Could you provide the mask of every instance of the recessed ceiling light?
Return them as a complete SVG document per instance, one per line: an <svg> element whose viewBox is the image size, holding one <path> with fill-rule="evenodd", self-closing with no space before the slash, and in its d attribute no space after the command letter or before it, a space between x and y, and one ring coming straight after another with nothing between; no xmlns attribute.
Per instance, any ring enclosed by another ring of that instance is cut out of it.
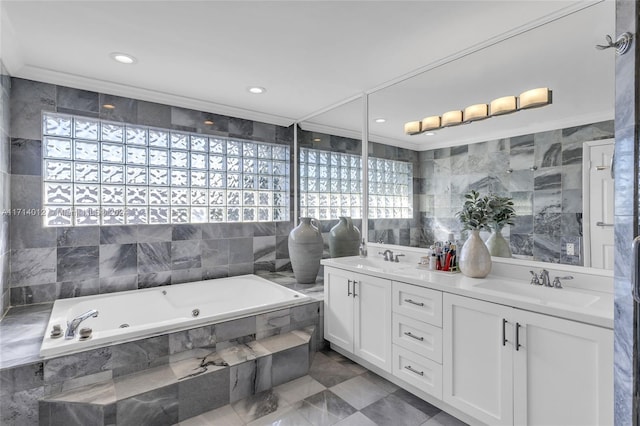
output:
<svg viewBox="0 0 640 426"><path fill-rule="evenodd" d="M137 62L136 58L128 54L116 52L110 54L110 57L114 60L120 63L125 64L133 64Z"/></svg>
<svg viewBox="0 0 640 426"><path fill-rule="evenodd" d="M433 136L436 134L433 132L428 132L424 134L427 136Z"/></svg>
<svg viewBox="0 0 640 426"><path fill-rule="evenodd" d="M379 118L375 119L375 122L378 123L382 123L386 122L386 119L384 118Z"/></svg>
<svg viewBox="0 0 640 426"><path fill-rule="evenodd" d="M262 87L254 86L255 87L250 87L247 89L250 93L257 94L261 94L267 91L266 90L266 89Z"/></svg>
<svg viewBox="0 0 640 426"><path fill-rule="evenodd" d="M102 105L103 108L108 110L112 110L115 109L115 106L111 104L106 104Z"/></svg>
<svg viewBox="0 0 640 426"><path fill-rule="evenodd" d="M204 121L204 124L208 125L212 125L215 123L211 120L208 119Z"/></svg>
<svg viewBox="0 0 640 426"><path fill-rule="evenodd" d="M320 142L321 140L321 138L314 138L313 141L316 142Z"/></svg>

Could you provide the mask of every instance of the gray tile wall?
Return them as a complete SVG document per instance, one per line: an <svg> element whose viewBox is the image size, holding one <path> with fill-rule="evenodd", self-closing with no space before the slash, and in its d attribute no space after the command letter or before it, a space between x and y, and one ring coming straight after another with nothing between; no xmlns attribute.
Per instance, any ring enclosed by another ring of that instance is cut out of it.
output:
<svg viewBox="0 0 640 426"><path fill-rule="evenodd" d="M637 64L640 48L635 38L628 53L616 57L616 70L615 131L616 135L615 154L615 210L614 321L614 395L615 425L620 426L638 424L638 405L638 401L634 399L634 365L637 365L637 343L633 340L638 331L638 308L634 305L631 294L631 276L632 266L636 260L631 257L631 246L633 237L640 234L638 227L638 160L640 156L638 149L640 89L638 85L640 74ZM616 34L621 34L627 31L637 34L640 9L637 1L616 0Z"/></svg>
<svg viewBox="0 0 640 426"><path fill-rule="evenodd" d="M51 301L55 299L119 291L265 271L286 270L290 268L287 240L293 222L178 225L160 225L69 228L44 228L40 216L12 215L9 226L9 256L5 256L10 266L10 301L13 306ZM52 111L207 134L293 145L293 127L289 128L88 91L14 78L11 82L11 196L2 202L16 209L41 208L41 162L41 111ZM112 104L116 109L104 109L103 104ZM214 125L205 125L204 120L212 120Z"/></svg>
<svg viewBox="0 0 640 426"><path fill-rule="evenodd" d="M10 159L9 148L10 144L9 140L10 124L10 106L11 82L10 78L4 69L4 65L0 62L0 307L0 318L2 318L10 303L9 276L9 215L5 214L11 208L10 199Z"/></svg>
<svg viewBox="0 0 640 426"><path fill-rule="evenodd" d="M547 262L580 265L584 264L582 256L568 256L560 249L567 243L573 243L582 249L582 144L587 141L612 138L614 133L613 120L587 125L453 147L420 152L419 181L417 185L420 189L419 206L424 233L420 235L419 246L429 246L433 241L446 240L448 232L454 232L459 237L461 226L455 216L464 202L464 194L473 189L483 194L492 192L513 198L518 216L515 225L504 229L502 234L509 240L514 257Z"/></svg>

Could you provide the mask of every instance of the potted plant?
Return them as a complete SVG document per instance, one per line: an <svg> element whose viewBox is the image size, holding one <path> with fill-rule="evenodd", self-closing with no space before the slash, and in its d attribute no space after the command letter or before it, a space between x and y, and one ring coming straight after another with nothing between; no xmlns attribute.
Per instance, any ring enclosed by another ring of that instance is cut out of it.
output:
<svg viewBox="0 0 640 426"><path fill-rule="evenodd" d="M470 236L463 245L459 253L458 263L461 271L464 275L475 278L483 278L489 274L491 270L491 256L487 247L478 234L483 229L490 230L489 223L492 217L492 211L489 205L489 197L480 195L477 191L472 190L465 195L465 201L461 211L457 212L456 216L463 226L462 230L470 230Z"/></svg>
<svg viewBox="0 0 640 426"><path fill-rule="evenodd" d="M504 226L514 224L513 220L516 215L512 198L500 196L496 194L490 194L487 198L487 204L490 215L489 223L492 233L486 243L490 253L493 256L510 258L512 254L508 243L501 233Z"/></svg>

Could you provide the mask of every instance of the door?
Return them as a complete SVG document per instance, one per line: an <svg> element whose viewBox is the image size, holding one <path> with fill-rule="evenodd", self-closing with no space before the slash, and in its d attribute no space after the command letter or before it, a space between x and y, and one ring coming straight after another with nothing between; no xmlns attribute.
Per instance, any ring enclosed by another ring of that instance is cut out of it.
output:
<svg viewBox="0 0 640 426"><path fill-rule="evenodd" d="M391 281L369 276L353 274L354 285L355 315L354 354L391 373L392 361L392 340L391 328L392 324L391 305Z"/></svg>
<svg viewBox="0 0 640 426"><path fill-rule="evenodd" d="M590 266L601 269L613 269L614 261L614 180L611 175L611 163L614 147L613 140L585 142L583 166L584 180L583 186L584 200L584 221L583 225L586 238L585 245L585 266Z"/></svg>
<svg viewBox="0 0 640 426"><path fill-rule="evenodd" d="M613 424L613 334L612 330L524 311L514 310L514 316L518 333L518 345L514 347L514 424L532 426L573 425L580 426L597 425L604 426Z"/></svg>
<svg viewBox="0 0 640 426"><path fill-rule="evenodd" d="M353 281L352 274L333 268L325 267L325 275L324 279L325 287L324 304L325 326L325 338L333 344L353 353L353 326L354 320Z"/></svg>
<svg viewBox="0 0 640 426"><path fill-rule="evenodd" d="M508 319L512 309L504 306L446 293L443 296L443 401L476 418L483 423L495 425L511 425L513 421L512 376L512 345L513 327Z"/></svg>

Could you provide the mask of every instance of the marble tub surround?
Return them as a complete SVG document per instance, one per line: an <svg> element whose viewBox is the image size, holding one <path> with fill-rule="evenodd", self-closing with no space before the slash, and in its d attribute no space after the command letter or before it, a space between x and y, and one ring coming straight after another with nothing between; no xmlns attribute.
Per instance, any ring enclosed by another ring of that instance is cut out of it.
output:
<svg viewBox="0 0 640 426"><path fill-rule="evenodd" d="M385 426L389 425L408 426L465 426L463 422L344 357L336 352L330 351L315 353L308 375L299 378L179 423L180 426L244 426L271 425L275 424L303 426L332 424L341 425Z"/></svg>
<svg viewBox="0 0 640 426"><path fill-rule="evenodd" d="M173 357L168 364L55 394L42 399L39 404L40 425L126 424L137 424L171 425L290 381L308 373L310 358L310 343L314 332L312 327L302 330L297 330L245 344L236 343L218 351L204 348L183 352Z"/></svg>
<svg viewBox="0 0 640 426"><path fill-rule="evenodd" d="M4 307L50 302L56 299L166 285L205 279L290 269L287 238L291 228L291 222L239 223L166 225L141 225L44 228L40 216L15 215L3 217L0 238L0 264L3 280ZM1 208L42 208L42 184L41 115L43 111L53 111L103 119L211 135L225 136L292 146L294 129L166 105L16 78L2 80L13 88L10 92L3 86L1 103L12 110L11 125L0 126L3 143L0 155L0 188L4 188ZM103 104L113 104L116 109L104 109ZM214 125L204 125L205 118L212 120Z"/></svg>

